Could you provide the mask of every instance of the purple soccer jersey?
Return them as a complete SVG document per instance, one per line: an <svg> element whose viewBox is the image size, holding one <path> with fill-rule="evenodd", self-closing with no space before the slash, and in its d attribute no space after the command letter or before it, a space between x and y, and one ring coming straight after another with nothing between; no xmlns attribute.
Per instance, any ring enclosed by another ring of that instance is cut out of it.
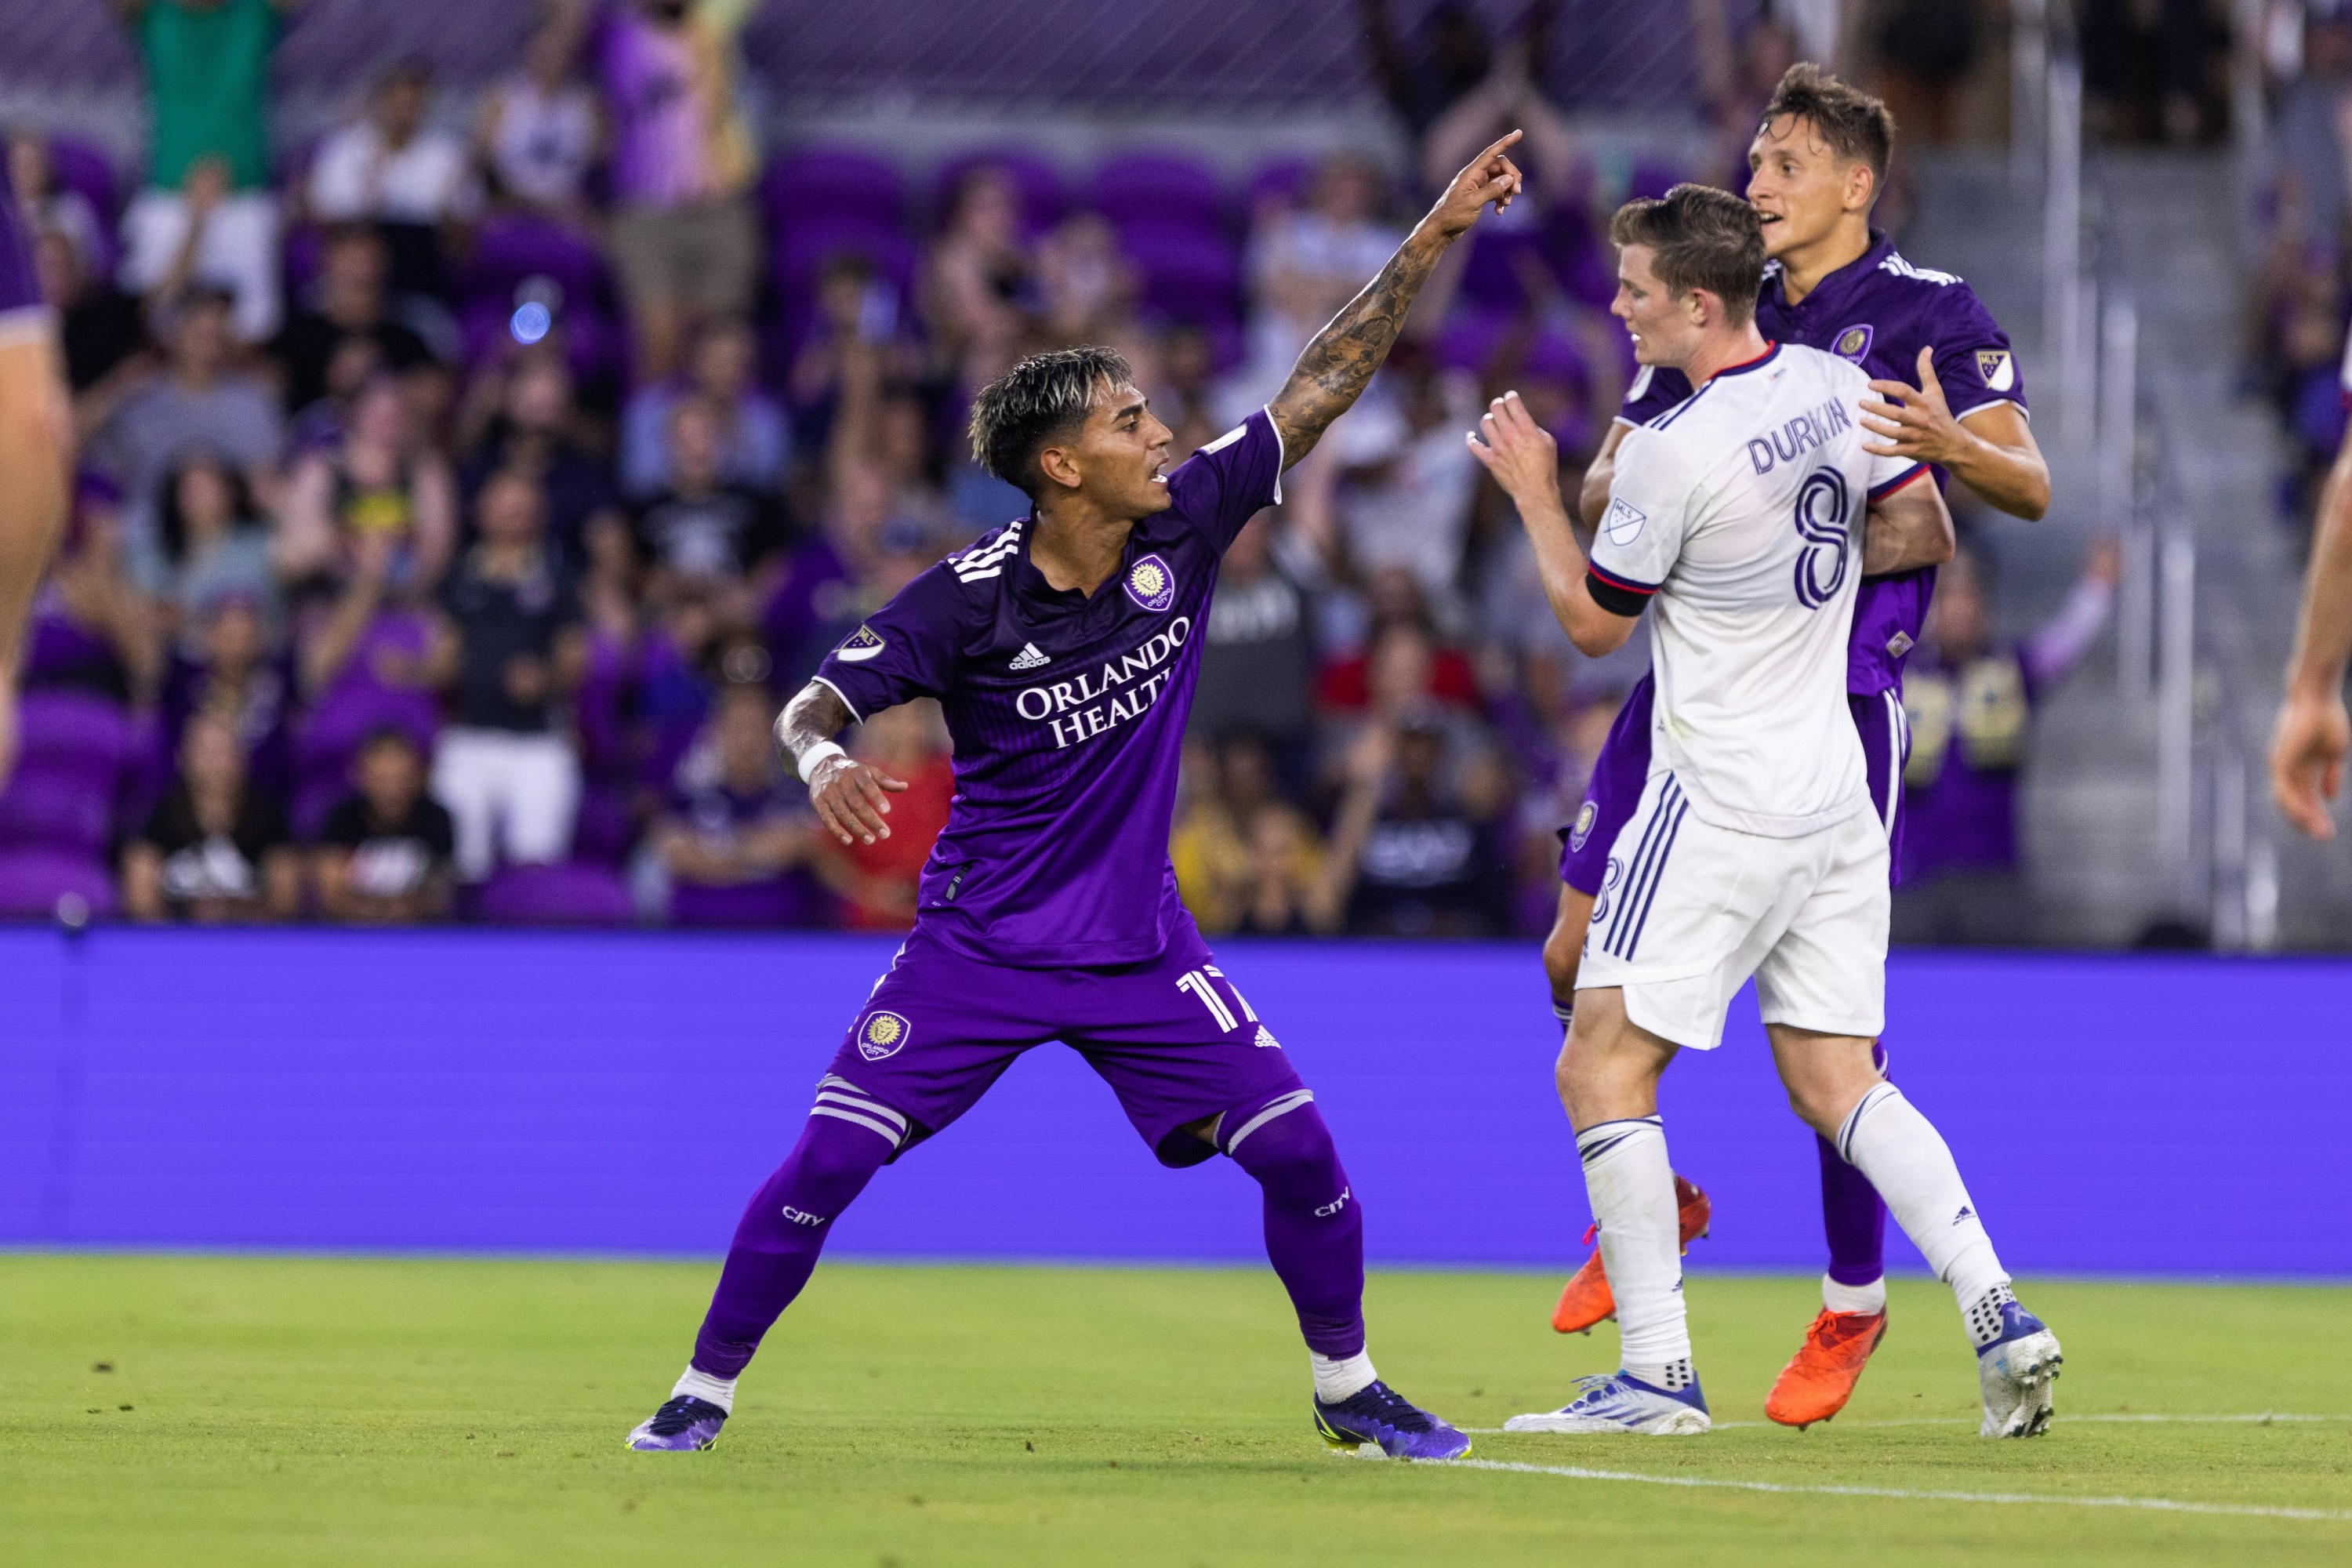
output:
<svg viewBox="0 0 2352 1568"><path fill-rule="evenodd" d="M987 963L1033 968L1120 965L1157 959L1189 919L1177 897L1168 844L1182 737L1202 646L1197 635L1223 551L1253 515L1277 499L1282 442L1263 410L1168 476L1172 505L1134 525L1117 573L1091 596L1053 589L1028 558L1034 515L994 531L919 576L824 659L817 675L861 718L926 694L940 700L954 742L955 799L918 887L917 930L953 951Z"/></svg>

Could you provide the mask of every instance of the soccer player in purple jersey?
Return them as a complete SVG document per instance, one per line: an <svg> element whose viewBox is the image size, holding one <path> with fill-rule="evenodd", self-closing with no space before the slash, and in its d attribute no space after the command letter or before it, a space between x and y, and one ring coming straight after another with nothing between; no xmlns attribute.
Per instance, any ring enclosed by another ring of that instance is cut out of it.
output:
<svg viewBox="0 0 2352 1568"><path fill-rule="evenodd" d="M1375 279L1313 340L1268 407L1167 473L1171 439L1117 353L1097 347L1036 354L981 391L970 423L975 458L1031 496L1032 511L924 573L839 646L786 708L777 728L826 826L845 843L885 837L896 780L847 756L832 737L848 724L920 695L940 700L954 740L955 801L919 884L917 926L846 1032L797 1145L742 1215L688 1369L666 1403L628 1438L635 1449L707 1448L728 1416L737 1379L772 1322L805 1284L832 1226L880 1167L955 1121L1025 1049L1060 1038L1100 1073L1161 1163L1182 1168L1223 1153L1261 1184L1267 1255L1291 1297L1311 1355L1317 1429L1330 1445L1410 1458L1454 1458L1469 1441L1380 1382L1365 1350L1361 1214L1324 1122L1274 1035L1216 963L1179 900L1167 849L1182 734L1199 667L1201 625L1224 550L1381 365L1431 271L1489 203L1507 207L1522 181L1507 154L1516 131L1465 168Z"/></svg>
<svg viewBox="0 0 2352 1568"><path fill-rule="evenodd" d="M1885 406L1864 409L1864 425L1883 438L1868 449L1931 465L1939 486L1955 478L2000 511L2038 520L2049 506L2048 471L2026 422L2022 382L2006 334L1959 278L1911 266L1868 221L1893 152L1894 122L1882 102L1806 63L1783 76L1750 146L1748 199L1761 215L1768 262L1756 320L1765 338L1825 350L1864 366ZM1817 1140L1830 1257L1822 1310L1767 1401L1771 1419L1800 1426L1832 1416L1844 1405L1886 1325L1882 1259L1886 1209L1869 1182L1825 1140ZM1593 901L1612 871L1609 849L1638 803L1650 765L1653 682L1646 674L1629 695L1598 759L1579 816L1563 832L1562 899L1543 953L1558 1016L1567 1026ZM1908 742L1901 691L1904 658L1919 639L1936 576L1933 566L1866 578L1860 587L1849 654L1848 698L1869 764L1874 799L1894 850L1901 844L1900 776ZM1608 508L1616 452L1627 431L1654 420L1691 395L1678 370L1645 366L1583 482L1579 510L1590 523ZM1587 1331L1615 1311L1601 1255L1597 1249L1562 1290L1552 1321L1561 1332ZM1710 1210L1704 1193L1677 1177L1684 1245L1705 1231Z"/></svg>
<svg viewBox="0 0 2352 1568"><path fill-rule="evenodd" d="M0 166L0 785L10 776L16 751L16 688L19 664L31 604L60 535L67 507L71 446L69 402L61 370L55 313L40 296L28 239L5 168Z"/></svg>

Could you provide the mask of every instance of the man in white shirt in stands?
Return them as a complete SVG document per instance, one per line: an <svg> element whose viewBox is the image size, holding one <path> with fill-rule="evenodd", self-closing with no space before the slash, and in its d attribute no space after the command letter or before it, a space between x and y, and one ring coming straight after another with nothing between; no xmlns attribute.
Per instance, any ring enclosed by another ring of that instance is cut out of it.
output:
<svg viewBox="0 0 2352 1568"><path fill-rule="evenodd" d="M1633 334L1639 361L1683 370L1694 395L1624 438L1590 562L1578 550L1558 488L1555 447L1513 395L1496 401L1471 447L1518 504L1555 613L1580 651L1596 656L1622 646L1645 606L1655 602L1654 758L1642 803L1617 839L1592 915L1557 1082L1573 1125L1623 1339L1621 1372L1585 1379L1560 1411L1512 1418L1510 1430L1686 1434L1711 1426L1694 1367L1682 1294L1675 1194L1655 1093L1676 1050L1717 1047L1731 998L1752 974L1779 1070L1796 1110L1868 1177L1957 1300L1978 1352L1985 1436L2032 1436L2046 1427L2061 1349L2046 1327L2019 1306L1944 1140L1872 1064L1872 1042L1882 1030L1889 906L1886 833L1872 806L1861 744L1844 701L1846 647L1860 578L1948 558L1951 521L1926 468L1909 459L1869 455L1859 417L1868 374L1828 353L1763 341L1753 318L1764 245L1756 209L1724 192L1688 184L1620 210L1611 234L1622 250L1615 312Z"/></svg>

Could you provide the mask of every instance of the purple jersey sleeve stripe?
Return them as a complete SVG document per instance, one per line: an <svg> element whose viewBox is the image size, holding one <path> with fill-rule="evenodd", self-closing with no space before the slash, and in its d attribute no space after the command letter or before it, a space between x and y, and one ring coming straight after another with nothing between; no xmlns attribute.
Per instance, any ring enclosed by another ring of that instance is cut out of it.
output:
<svg viewBox="0 0 2352 1568"><path fill-rule="evenodd" d="M1962 408L1953 410L1953 416L1963 421L1975 414L1998 405L2006 405L2014 407L2030 421L2032 412L2019 397L2007 395L1995 395Z"/></svg>
<svg viewBox="0 0 2352 1568"><path fill-rule="evenodd" d="M1910 468L1895 478L1873 488L1869 492L1869 499L1874 501L1879 500L1906 486L1930 471L1925 465L1914 464Z"/></svg>

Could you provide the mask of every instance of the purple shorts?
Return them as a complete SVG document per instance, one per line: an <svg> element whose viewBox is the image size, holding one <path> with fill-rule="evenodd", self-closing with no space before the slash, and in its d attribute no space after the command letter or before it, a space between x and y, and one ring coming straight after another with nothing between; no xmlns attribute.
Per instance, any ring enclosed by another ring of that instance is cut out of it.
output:
<svg viewBox="0 0 2352 1568"><path fill-rule="evenodd" d="M1185 918L1159 959L1117 967L1044 970L993 965L954 952L916 928L852 1026L827 1072L905 1115L912 1125L901 1150L943 1130L971 1107L1023 1052L1057 1038L1076 1049L1112 1089L1130 1121L1163 1164L1181 1167L1207 1160L1217 1149L1181 1130L1221 1114L1245 1110L1303 1088L1286 1054L1232 982L1223 976L1191 919Z"/></svg>
<svg viewBox="0 0 2352 1568"><path fill-rule="evenodd" d="M1559 831L1563 843L1559 873L1565 884L1589 896L1597 895L1603 882L1610 849L1642 798L1650 769L1654 679L1646 673L1628 694L1597 758L1587 795L1573 823ZM1909 735L1898 690L1868 695L1849 693L1849 707L1863 744L1874 805L1888 835L1891 881L1899 862L1904 819L1901 810L1901 773L1909 751Z"/></svg>

